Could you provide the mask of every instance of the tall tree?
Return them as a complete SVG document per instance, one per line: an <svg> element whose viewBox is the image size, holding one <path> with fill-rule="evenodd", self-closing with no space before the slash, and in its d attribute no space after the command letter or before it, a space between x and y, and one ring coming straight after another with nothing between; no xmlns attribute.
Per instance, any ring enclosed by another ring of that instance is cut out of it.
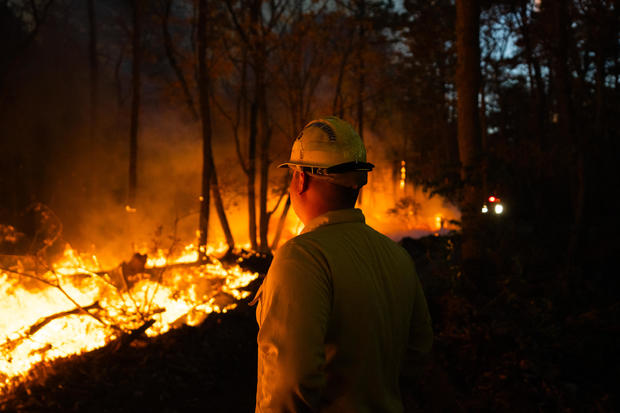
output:
<svg viewBox="0 0 620 413"><path fill-rule="evenodd" d="M579 245L583 229L583 215L585 200L585 192L586 178L585 169L584 136L576 132L575 128L573 103L572 76L569 63L569 48L572 49L569 18L569 0L558 0L548 3L553 19L553 36L556 41L552 51L552 69L555 75L554 88L556 102L558 134L556 139L566 141L571 150L576 156L576 167L571 171L568 184L572 193L573 215L573 229L569 242L569 256L571 260L579 255L575 253Z"/></svg>
<svg viewBox="0 0 620 413"><path fill-rule="evenodd" d="M480 12L480 5L478 0L456 0L456 39L457 59L456 76L458 129L457 134L461 169L462 193L460 205L461 206L463 235L462 254L464 262L480 258L480 251L475 235L477 211L481 198L479 189L481 142L478 118L478 95L480 80L479 24Z"/></svg>
<svg viewBox="0 0 620 413"><path fill-rule="evenodd" d="M91 162L93 162L93 151L98 141L99 121L99 68L97 52L97 21L94 0L88 0L89 41L89 46L88 50L89 58L90 108L89 141L89 157ZM92 180L90 178L87 186L89 193L92 189Z"/></svg>
<svg viewBox="0 0 620 413"><path fill-rule="evenodd" d="M366 84L365 61L366 37L366 21L367 7L366 0L357 0L357 6L356 17L358 21L358 35L357 58L357 106L356 110L357 130L363 141L364 135L364 105Z"/></svg>
<svg viewBox="0 0 620 413"><path fill-rule="evenodd" d="M250 239L253 246L257 244L258 250L267 251L269 247L267 235L270 215L267 207L269 186L269 171L271 164L270 153L273 130L268 93L268 86L270 56L273 49L273 40L287 28L282 22L283 14L286 10L287 0L271 1L265 4L260 0L242 0L238 3L226 2L233 27L240 40L241 48L247 51L249 73L248 91L250 108L248 150L248 198L250 230ZM256 242L256 225L251 224L256 218L255 191L257 172L258 174L258 242Z"/></svg>
<svg viewBox="0 0 620 413"><path fill-rule="evenodd" d="M404 158L407 162L407 174L418 183L455 201L454 189L460 180L458 145L456 134L454 89L456 58L455 43L455 8L451 0L442 0L432 3L421 0L407 0L403 3L407 11L404 17L402 36L407 46L407 53L394 63L399 66L394 69L400 84L400 90L395 94L398 98L398 108L403 120L403 135L407 137L400 160Z"/></svg>
<svg viewBox="0 0 620 413"><path fill-rule="evenodd" d="M91 141L95 141L98 125L98 85L99 71L97 53L97 21L94 0L88 0L89 39L89 72L90 94L90 135Z"/></svg>
<svg viewBox="0 0 620 413"><path fill-rule="evenodd" d="M177 54L169 27L169 23L173 2L173 0L165 0L161 18L161 25L165 52L169 63L181 87L186 105L194 121L198 121L202 119L195 106L195 100L189 87L189 83L177 58ZM210 151L211 182L210 187L214 203L223 232L230 250L234 249L235 243L234 238L228 221L222 198L212 151ZM213 41L212 36L209 36L209 42ZM212 88L208 87L208 93L211 93ZM207 83L210 84L210 79L207 79ZM211 47L211 42L206 47ZM200 93L200 83L199 86L199 95ZM192 29L189 33L193 33ZM200 113L202 114L201 108Z"/></svg>
<svg viewBox="0 0 620 413"><path fill-rule="evenodd" d="M132 94L131 113L130 136L129 169L128 206L135 207L135 202L137 182L137 165L138 143L141 90L141 67L142 59L141 28L142 0L132 0Z"/></svg>
<svg viewBox="0 0 620 413"><path fill-rule="evenodd" d="M206 57L208 41L207 34L207 21L208 15L207 0L199 0L198 5L197 43L198 71L198 81L200 114L202 129L203 146L202 155L202 178L200 204L199 227L199 256L201 261L206 260L210 207L210 189L213 165L212 160L212 136L211 113L209 95L209 76Z"/></svg>

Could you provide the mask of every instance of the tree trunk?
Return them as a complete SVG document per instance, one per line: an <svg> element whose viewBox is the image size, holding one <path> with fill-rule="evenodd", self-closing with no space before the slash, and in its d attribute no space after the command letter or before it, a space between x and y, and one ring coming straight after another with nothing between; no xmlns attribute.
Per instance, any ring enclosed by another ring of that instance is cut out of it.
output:
<svg viewBox="0 0 620 413"><path fill-rule="evenodd" d="M546 106L546 93L541 71L540 62L534 57L533 47L530 33L527 8L527 4L524 2L520 9L521 25L521 31L523 38L523 44L525 57L528 67L532 68L531 78L530 82L533 93L534 105L534 111L536 118L534 125L535 134L541 138L541 151L546 152L548 145L547 138L545 130L546 118L548 114L548 109Z"/></svg>
<svg viewBox="0 0 620 413"><path fill-rule="evenodd" d="M256 179L256 153L258 126L257 124L258 112L257 103L255 99L251 104L250 113L250 123L249 142L247 183L248 195L249 232L251 246L254 251L258 251L257 237L256 206L255 181Z"/></svg>
<svg viewBox="0 0 620 413"><path fill-rule="evenodd" d="M271 247L272 251L277 249L286 220L287 215L291 205L290 195L288 195L281 215L279 220Z"/></svg>
<svg viewBox="0 0 620 413"><path fill-rule="evenodd" d="M362 21L359 28L360 43L358 53L358 72L359 70L358 79L357 113L357 130L360 137L363 141L364 135L364 102L365 80L364 49L365 35L364 22Z"/></svg>
<svg viewBox="0 0 620 413"><path fill-rule="evenodd" d="M199 228L199 257L200 261L206 260L209 222L210 204L210 187L212 176L212 149L211 142L212 136L210 107L209 96L209 76L207 71L206 56L206 51L208 42L207 35L207 18L208 14L207 5L207 0L199 0L198 5L197 46L198 64L198 81L199 93L200 115L202 128L203 144L203 154L202 161L203 163L200 205Z"/></svg>
<svg viewBox="0 0 620 413"><path fill-rule="evenodd" d="M266 253L269 249L268 237L269 215L267 209L267 200L269 181L269 169L270 163L268 151L271 137L271 133L268 122L268 113L265 93L264 76L264 71L261 70L257 75L257 86L259 121L260 128L259 133L260 140L259 145L260 168L259 185L259 241L260 239L259 250ZM264 61L262 58L262 66L264 69Z"/></svg>
<svg viewBox="0 0 620 413"><path fill-rule="evenodd" d="M219 187L215 165L212 158L211 163L212 172L211 179L211 188L212 194L214 198L214 205L216 209L222 228L227 243L230 251L234 249L235 244L233 235L231 231L230 227L223 204Z"/></svg>
<svg viewBox="0 0 620 413"><path fill-rule="evenodd" d="M457 132L463 191L461 199L462 229L463 230L462 253L463 262L474 262L480 259L481 253L476 237L476 221L479 204L481 200L480 191L480 174L479 167L481 147L481 141L478 120L478 93L480 81L479 44L479 0L456 0L456 37L457 59L456 75L458 128Z"/></svg>
<svg viewBox="0 0 620 413"><path fill-rule="evenodd" d="M94 165L94 154L95 146L98 141L99 122L98 111L98 77L97 38L96 17L94 0L88 0L88 7L89 33L89 72L90 94L90 108L89 146L88 150L89 156L89 161ZM89 199L93 189L93 175L91 174L88 179L87 192L88 190Z"/></svg>
<svg viewBox="0 0 620 413"><path fill-rule="evenodd" d="M483 195L489 194L488 179L488 167L489 161L488 150L489 146L488 139L488 126L486 112L486 95L484 82L481 82L480 91L479 119L481 143L481 161L480 170L482 186L481 185Z"/></svg>
<svg viewBox="0 0 620 413"><path fill-rule="evenodd" d="M364 51L365 51L365 29L366 7L366 0L361 0L359 4L359 17L359 28L358 63L358 80L357 113L357 131L363 142L364 136L364 108L365 76ZM364 192L362 187L359 192L357 200L357 205L362 206Z"/></svg>
<svg viewBox="0 0 620 413"><path fill-rule="evenodd" d="M568 185L571 190L572 202L573 223L568 245L569 265L575 265L579 256L578 250L581 242L583 229L583 213L585 201L585 195L586 179L585 174L584 143L581 134L574 133L577 124L573 123L574 113L572 102L572 77L568 62L569 31L568 0L557 0L550 3L553 12L555 45L553 52L553 67L556 74L555 85L558 118L558 135L554 144L560 146L568 142L570 151L575 154L576 168L570 168L572 173L568 174Z"/></svg>
<svg viewBox="0 0 620 413"><path fill-rule="evenodd" d="M166 0L164 15L162 21L162 28L166 53L168 60L180 83L185 97L185 101L188 109L196 121L201 118L198 114L195 106L194 101L184 74L176 59L174 47L171 36L169 31L168 24L171 8L172 0ZM211 174L211 192L213 196L214 203L223 232L230 250L234 249L234 240L226 214L218 182L215 164L211 150L211 158L210 162ZM207 87L209 82L207 78ZM209 114L210 112L210 103L209 105Z"/></svg>
<svg viewBox="0 0 620 413"><path fill-rule="evenodd" d="M336 85L334 89L334 94L332 106L332 113L340 118L344 118L344 105L342 93L342 86L349 53L347 51L342 57L339 67Z"/></svg>
<svg viewBox="0 0 620 413"><path fill-rule="evenodd" d="M137 180L137 163L138 143L139 121L141 86L141 62L142 58L141 37L141 0L133 0L133 14L132 53L133 57L132 68L132 97L131 114L130 137L129 172L128 206L133 207L135 203Z"/></svg>

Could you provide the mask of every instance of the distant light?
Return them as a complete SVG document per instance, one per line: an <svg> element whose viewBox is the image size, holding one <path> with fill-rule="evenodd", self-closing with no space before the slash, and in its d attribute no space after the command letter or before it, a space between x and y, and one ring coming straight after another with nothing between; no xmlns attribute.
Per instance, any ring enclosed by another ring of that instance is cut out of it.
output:
<svg viewBox="0 0 620 413"><path fill-rule="evenodd" d="M128 213L135 213L136 211L137 210L129 205L126 205L125 208Z"/></svg>
<svg viewBox="0 0 620 413"><path fill-rule="evenodd" d="M488 213L488 207L485 205L484 204L481 211L485 214Z"/></svg>
<svg viewBox="0 0 620 413"><path fill-rule="evenodd" d="M503 208L502 204L497 204L496 206L495 204L494 210L496 214L502 214L503 212Z"/></svg>
<svg viewBox="0 0 620 413"><path fill-rule="evenodd" d="M491 202L492 203L496 201L496 198L494 196L490 196L488 199L490 203Z"/></svg>
<svg viewBox="0 0 620 413"><path fill-rule="evenodd" d="M199 200L200 202L204 201L204 197L203 196L199 196Z"/></svg>

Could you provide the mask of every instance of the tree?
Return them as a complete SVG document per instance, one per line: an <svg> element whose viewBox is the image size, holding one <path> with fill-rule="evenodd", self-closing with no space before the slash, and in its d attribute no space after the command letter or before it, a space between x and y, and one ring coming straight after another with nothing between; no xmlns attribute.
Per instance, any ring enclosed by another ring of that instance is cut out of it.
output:
<svg viewBox="0 0 620 413"><path fill-rule="evenodd" d="M97 138L99 130L99 68L97 52L97 21L94 0L88 0L89 41L89 46L88 50L89 58L90 108L90 129L89 127L90 150L89 157L91 162L93 162L93 153L94 147L98 140ZM92 178L88 186L89 192L92 188Z"/></svg>
<svg viewBox="0 0 620 413"><path fill-rule="evenodd" d="M475 238L477 209L481 200L480 191L480 166L481 145L478 118L478 94L480 81L479 46L479 22L480 6L478 0L456 0L456 47L458 56L456 72L457 106L459 159L461 163L462 194L460 203L462 218L463 239L462 248L462 255L464 262L480 259L480 248Z"/></svg>
<svg viewBox="0 0 620 413"><path fill-rule="evenodd" d="M268 251L269 245L267 236L270 216L267 206L268 201L270 158L270 148L273 135L273 129L267 88L269 75L268 66L274 39L279 37L276 29L282 31L287 26L280 21L286 10L287 0L272 1L266 4L259 0L243 0L238 3L225 2L233 29L237 34L244 59L247 55L247 66L243 65L244 70L249 67L251 79L248 83L249 105L250 106L247 173L248 181L248 203L250 240L253 248L256 246L259 251ZM256 239L256 219L255 180L257 171L259 180L258 203L258 243Z"/></svg>
<svg viewBox="0 0 620 413"><path fill-rule="evenodd" d="M206 257L208 235L210 204L210 188L213 168L212 157L212 148L211 144L212 138L211 112L209 96L209 82L210 82L206 59L207 47L209 40L207 36L207 21L208 15L207 0L199 0L198 7L197 42L199 103L203 142L202 145L202 176L199 225L199 243L200 259L205 261Z"/></svg>
<svg viewBox="0 0 620 413"><path fill-rule="evenodd" d="M190 89L189 84L177 57L169 26L169 21L173 4L173 0L165 0L161 17L161 24L164 47L166 56L171 67L181 87L182 93L187 107L194 121L200 120L203 128L203 151L205 143L204 116L202 106L197 110L195 104L195 100ZM213 197L214 204L229 250L233 249L235 245L234 237L230 228L223 203L212 150L209 151L210 182L209 186ZM209 101L207 110L210 120L210 102L212 98L212 92L211 81L207 75L206 82L206 87ZM205 56L200 57L200 50L197 50L198 67L196 71L201 72L200 58L205 58L204 69L209 71ZM206 39L204 46L213 49L213 39L210 35L207 42ZM199 105L203 85L199 82L198 86L199 92ZM205 238L200 240L201 244L206 247L207 238L205 234ZM208 212L203 210L202 200L201 202L201 214L208 214ZM201 219L199 225L204 225L208 225L208 221L206 224ZM203 178L205 167L203 164ZM204 200L204 193L200 198ZM200 79L200 74L199 72L197 78ZM213 24L214 20L213 18L210 23ZM202 190L205 190L203 182ZM202 226L200 232L202 238ZM193 29L188 32L193 33ZM211 128L209 125L209 132Z"/></svg>
<svg viewBox="0 0 620 413"><path fill-rule="evenodd" d="M127 205L131 208L135 207L135 202L137 182L137 165L138 143L140 112L141 86L141 74L142 52L141 36L142 0L132 0L132 92L131 115L130 138L129 165L129 175L128 198Z"/></svg>
<svg viewBox="0 0 620 413"><path fill-rule="evenodd" d="M396 152L402 154L401 159L406 159L408 175L424 187L455 201L457 197L455 191L459 184L460 178L458 144L456 136L455 95L454 85L456 60L455 39L455 8L451 1L444 0L433 3L423 1L407 0L404 4L407 10L399 33L405 41L407 48L401 57L395 61L395 71L400 87L396 93L399 98L396 105L401 117L403 142L398 142Z"/></svg>

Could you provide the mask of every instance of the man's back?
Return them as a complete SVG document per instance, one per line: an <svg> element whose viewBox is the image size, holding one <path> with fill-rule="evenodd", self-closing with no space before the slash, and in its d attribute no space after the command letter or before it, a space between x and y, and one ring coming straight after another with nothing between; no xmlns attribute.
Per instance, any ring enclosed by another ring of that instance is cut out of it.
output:
<svg viewBox="0 0 620 413"><path fill-rule="evenodd" d="M264 379L258 384L257 411L303 411L309 408L337 412L398 412L403 410L397 381L410 332L415 349L422 352L430 349L432 334L425 300L412 261L403 248L366 225L361 211L350 209L333 211L316 218L306 226L304 233L285 244L277 253L264 284L260 306L257 310L257 318L261 327L259 335L259 376Z"/></svg>

